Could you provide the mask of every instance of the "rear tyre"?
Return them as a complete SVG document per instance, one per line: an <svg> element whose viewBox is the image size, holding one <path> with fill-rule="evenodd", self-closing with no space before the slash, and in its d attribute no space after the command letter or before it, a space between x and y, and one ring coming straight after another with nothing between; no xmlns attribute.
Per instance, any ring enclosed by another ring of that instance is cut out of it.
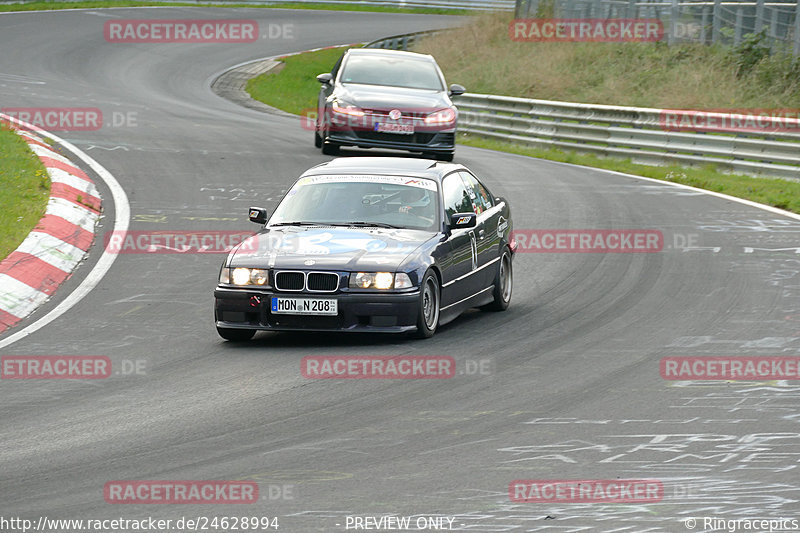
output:
<svg viewBox="0 0 800 533"><path fill-rule="evenodd" d="M416 338L429 338L434 335L438 326L440 311L440 290L438 278L432 271L428 270L426 273L420 286L420 296L418 314Z"/></svg>
<svg viewBox="0 0 800 533"><path fill-rule="evenodd" d="M491 303L481 307L482 310L491 311L503 311L507 309L511 300L513 284L513 274L511 256L509 252L505 251L502 255L494 283L494 289L493 293L494 299Z"/></svg>
<svg viewBox="0 0 800 533"><path fill-rule="evenodd" d="M241 342L249 340L253 337L256 331L252 329L223 328L217 326L217 331L220 336L228 341Z"/></svg>

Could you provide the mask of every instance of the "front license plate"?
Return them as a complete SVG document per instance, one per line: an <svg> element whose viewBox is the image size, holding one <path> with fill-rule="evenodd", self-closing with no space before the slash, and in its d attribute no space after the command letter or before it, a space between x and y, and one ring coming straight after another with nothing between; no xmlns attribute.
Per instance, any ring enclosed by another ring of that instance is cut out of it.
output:
<svg viewBox="0 0 800 533"><path fill-rule="evenodd" d="M413 124L385 123L377 123L375 126L375 131L380 132L387 133L406 134L410 135L414 133L414 128Z"/></svg>
<svg viewBox="0 0 800 533"><path fill-rule="evenodd" d="M286 298L280 297L272 297L271 302L271 310L273 314L313 315L337 315L338 311L337 300L333 299Z"/></svg>

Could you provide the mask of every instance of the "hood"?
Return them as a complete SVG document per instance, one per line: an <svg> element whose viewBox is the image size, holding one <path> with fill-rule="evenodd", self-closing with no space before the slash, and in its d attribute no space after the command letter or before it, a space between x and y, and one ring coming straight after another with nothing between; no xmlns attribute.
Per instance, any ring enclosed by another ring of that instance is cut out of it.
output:
<svg viewBox="0 0 800 533"><path fill-rule="evenodd" d="M408 229L384 229L332 227L290 227L267 228L245 240L232 253L229 266L236 267L347 271L395 271L402 262L420 246L435 236L434 232Z"/></svg>
<svg viewBox="0 0 800 533"><path fill-rule="evenodd" d="M452 105L445 91L424 90L356 84L346 84L336 87L335 96L349 103L364 109L382 109L387 111L392 109L409 110L417 112L426 112L433 109L441 109Z"/></svg>

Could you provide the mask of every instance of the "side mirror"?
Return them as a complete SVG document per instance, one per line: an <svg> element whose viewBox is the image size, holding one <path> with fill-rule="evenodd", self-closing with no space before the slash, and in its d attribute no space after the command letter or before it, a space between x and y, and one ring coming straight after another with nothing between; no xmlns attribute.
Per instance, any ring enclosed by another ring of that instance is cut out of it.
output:
<svg viewBox="0 0 800 533"><path fill-rule="evenodd" d="M316 77L317 81L323 84L327 85L331 83L333 79L333 77L331 73L324 73L317 76Z"/></svg>
<svg viewBox="0 0 800 533"><path fill-rule="evenodd" d="M463 213L454 213L450 218L450 225L452 229L465 229L472 228L476 226L477 216L474 212L467 212Z"/></svg>
<svg viewBox="0 0 800 533"><path fill-rule="evenodd" d="M458 96L463 94L467 91L466 90L462 85L456 84L451 84L449 88L449 95L452 96Z"/></svg>
<svg viewBox="0 0 800 533"><path fill-rule="evenodd" d="M266 209L258 207L249 207L249 221L260 224L265 224L267 220L267 213Z"/></svg>

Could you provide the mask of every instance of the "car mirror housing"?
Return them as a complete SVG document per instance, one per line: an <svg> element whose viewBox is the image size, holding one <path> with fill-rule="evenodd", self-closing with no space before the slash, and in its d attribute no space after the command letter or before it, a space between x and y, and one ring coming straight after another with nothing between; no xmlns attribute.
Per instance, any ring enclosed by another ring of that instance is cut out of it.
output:
<svg viewBox="0 0 800 533"><path fill-rule="evenodd" d="M456 213L450 216L450 225L452 229L465 229L472 228L476 226L477 216L474 212L467 212L463 213Z"/></svg>
<svg viewBox="0 0 800 533"><path fill-rule="evenodd" d="M258 207L249 207L249 221L260 224L265 224L267 220L267 213L266 209Z"/></svg>
<svg viewBox="0 0 800 533"><path fill-rule="evenodd" d="M317 76L316 77L317 81L321 83L321 84L325 84L327 85L331 83L333 78L333 77L331 73L324 73Z"/></svg>
<svg viewBox="0 0 800 533"><path fill-rule="evenodd" d="M449 88L449 95L452 96L458 96L463 94L467 91L466 90L462 85L456 84L451 84Z"/></svg>

